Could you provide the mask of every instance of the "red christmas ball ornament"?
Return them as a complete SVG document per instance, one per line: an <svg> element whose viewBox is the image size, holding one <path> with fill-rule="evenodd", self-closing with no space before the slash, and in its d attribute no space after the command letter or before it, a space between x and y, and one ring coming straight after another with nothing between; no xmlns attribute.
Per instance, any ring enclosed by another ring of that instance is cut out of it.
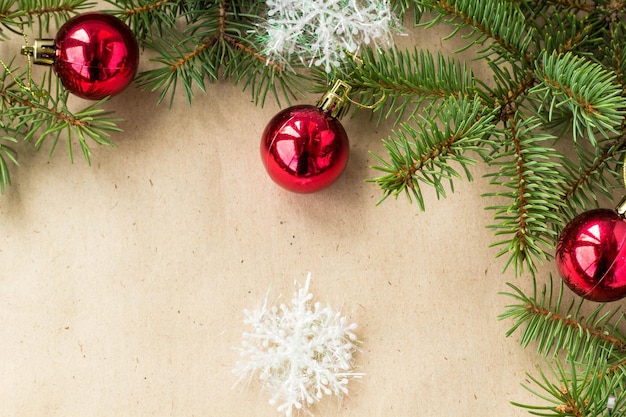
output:
<svg viewBox="0 0 626 417"><path fill-rule="evenodd" d="M567 286L578 295L588 300L598 302L606 302L618 300L626 296L626 222L623 217L615 211L604 209L595 209L581 214L574 218L563 230L558 241L556 253L556 261L559 273Z"/></svg>
<svg viewBox="0 0 626 417"><path fill-rule="evenodd" d="M309 105L299 105L290 107L281 111L273 117L264 130L261 142L261 157L266 170L272 180L287 190L300 193L311 193L328 187L340 177L346 167L349 156L349 142L346 132L338 119L345 109L345 99L350 87L338 80L330 91L326 93L317 106ZM337 94L343 88L343 94Z"/></svg>
<svg viewBox="0 0 626 417"><path fill-rule="evenodd" d="M78 15L70 19L62 25L54 39L36 40L34 47L23 47L22 54L33 55L33 63L51 65L66 89L78 96L86 99L97 100L120 93L132 82L136 74L139 62L139 49L136 38L126 24L116 17L101 12L92 12Z"/></svg>

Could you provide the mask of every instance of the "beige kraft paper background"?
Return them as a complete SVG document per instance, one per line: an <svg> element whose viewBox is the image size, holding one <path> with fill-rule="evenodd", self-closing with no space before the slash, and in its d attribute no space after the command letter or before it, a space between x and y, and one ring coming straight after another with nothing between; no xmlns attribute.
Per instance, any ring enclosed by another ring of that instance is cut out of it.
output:
<svg viewBox="0 0 626 417"><path fill-rule="evenodd" d="M476 181L456 181L456 191L441 201L428 189L425 213L402 197L376 205L382 194L375 184L364 181L377 175L369 150L383 155L381 140L390 133L390 124L374 125L366 112L342 120L351 140L349 168L338 182L327 190L311 195L292 194L275 186L265 173L258 154L262 128L281 107L269 100L264 109L254 105L248 93L226 81L210 85L206 94L199 93L189 108L181 94L172 109L156 104L157 95L131 88L106 105L125 119L122 133L113 136L117 148L94 147L93 166L87 166L77 152L74 165L61 144L53 156L19 145L21 167L12 170L14 184L0 199L0 416L57 417L136 417L155 416L198 417L279 417L255 382L236 386L232 369L244 328L242 311L260 306L269 289L272 299L291 296L295 281L302 284L308 272L312 274L311 290L317 301L328 302L358 323L362 348L355 361L364 378L350 383L350 395L339 401L328 397L311 411L322 417L421 417L520 416L528 414L508 404L512 401L539 403L519 385L541 360L532 349L521 350L516 336L504 338L511 322L496 319L511 300L499 294L509 281L529 289L530 276L515 277L511 272L502 273L504 261L496 258L488 225L492 217L481 194L491 190L480 164L472 170ZM400 44L450 53L461 44L440 41L449 29L408 29ZM0 50L6 57L15 54L5 43ZM142 57L142 70L150 65L146 56ZM471 51L460 58L472 59ZM314 103L317 96L301 102Z"/></svg>

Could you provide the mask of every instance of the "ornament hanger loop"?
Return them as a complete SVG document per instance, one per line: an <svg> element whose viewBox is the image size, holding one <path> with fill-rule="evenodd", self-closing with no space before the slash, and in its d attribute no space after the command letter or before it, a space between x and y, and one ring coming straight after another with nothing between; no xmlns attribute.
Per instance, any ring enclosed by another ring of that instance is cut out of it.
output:
<svg viewBox="0 0 626 417"><path fill-rule="evenodd" d="M360 57L354 53L349 51L344 52L357 64L357 67L362 67L364 64L364 60Z"/></svg>
<svg viewBox="0 0 626 417"><path fill-rule="evenodd" d="M17 76L14 75L12 71L9 67L4 61L0 60L0 65L5 71L22 90L35 96L39 98L44 97L46 94L42 92L41 93L34 90L32 86L32 64L31 55L26 52L33 48L29 46L28 42L28 38L25 32L23 30L21 34L24 40L25 46L22 47L21 55L27 55L26 78L26 84L20 80Z"/></svg>
<svg viewBox="0 0 626 417"><path fill-rule="evenodd" d="M385 99L386 95L383 90L382 96L375 103L368 105L358 102L350 98L349 94L352 89L350 85L341 79L337 79L334 83L330 90L325 93L317 104L317 107L333 116L331 117L339 118L344 115L347 108L347 103L351 103L360 108L367 109L373 109L379 106Z"/></svg>
<svg viewBox="0 0 626 417"><path fill-rule="evenodd" d="M382 104L386 98L386 94L384 90L383 90L380 98L374 103L370 105L366 105L355 101L347 97L346 99L351 103L359 107L364 109L368 109L372 110ZM347 55L351 57L351 59L358 65L356 66L360 68L365 65L365 61L360 57L354 53L350 52L346 52Z"/></svg>
<svg viewBox="0 0 626 417"><path fill-rule="evenodd" d="M366 105L362 103L357 102L353 100L348 97L345 99L351 103L361 108L366 109L370 109L370 110L374 109L384 102L386 98L386 94L383 90L381 97L374 103L369 105Z"/></svg>

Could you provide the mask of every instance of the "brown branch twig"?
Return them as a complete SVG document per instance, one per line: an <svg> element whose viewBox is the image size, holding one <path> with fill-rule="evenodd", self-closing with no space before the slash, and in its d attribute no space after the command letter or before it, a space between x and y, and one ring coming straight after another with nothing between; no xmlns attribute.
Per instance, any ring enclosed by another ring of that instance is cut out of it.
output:
<svg viewBox="0 0 626 417"><path fill-rule="evenodd" d="M226 29L227 25L227 11L225 1L221 0L219 6L219 10L218 29L216 34L210 37L204 42L199 45L195 49L179 59L170 66L170 71L175 71L201 53L205 50L210 48L218 43L224 43L237 50L241 51L259 61L270 66L277 72L280 72L284 69L279 65L275 63L271 63L268 57L232 36L228 34ZM161 2L166 2L172 0L161 0Z"/></svg>
<svg viewBox="0 0 626 417"><path fill-rule="evenodd" d="M453 5L449 4L446 0L439 0L438 3L441 8L447 13L456 17L465 23L475 28L492 39L505 50L515 55L519 55L523 51L518 51L490 28L473 19L472 17L464 14ZM531 56L527 53L523 53L522 58L525 63L529 64L532 60Z"/></svg>
<svg viewBox="0 0 626 417"><path fill-rule="evenodd" d="M16 97L15 95L8 95L5 89L4 91L0 91L0 96L9 106L18 105L26 107L29 107L38 111L45 111L57 119L67 123L72 126L82 128L89 127L90 123L72 116L64 112L51 108L43 108L30 100L23 98Z"/></svg>
<svg viewBox="0 0 626 417"><path fill-rule="evenodd" d="M538 306L534 304L525 305L528 311L533 314L544 316L548 321L559 322L566 326L578 329L589 334L595 338L596 338L612 345L619 351L626 351L626 343L616 337L604 332L604 331L585 325L575 320L562 316L555 312Z"/></svg>
<svg viewBox="0 0 626 417"><path fill-rule="evenodd" d="M430 152L421 155L421 157L410 165L405 167L394 174L395 178L394 183L399 184L403 183L410 189L414 189L414 185L412 179L416 172L420 171L425 166L427 162L433 160L439 156L447 154L447 153L457 141L465 137L468 131L472 129L474 125L472 124L462 131L452 135L449 137L442 143L438 146L431 148Z"/></svg>
<svg viewBox="0 0 626 417"><path fill-rule="evenodd" d="M625 138L626 140L626 131L621 140L622 142L621 146L610 145L603 148L594 164L588 167L583 171L579 173L578 177L565 191L563 195L563 200L566 201L570 198L597 172L605 165L614 159L616 152L622 149L626 146Z"/></svg>
<svg viewBox="0 0 626 417"><path fill-rule="evenodd" d="M75 7L67 6L60 6L56 7L50 7L39 9L34 8L25 10L26 13L31 16L39 16L54 13L61 13L70 12L76 9Z"/></svg>
<svg viewBox="0 0 626 417"><path fill-rule="evenodd" d="M519 137L514 115L510 115L507 122L511 133L512 141L516 158L518 190L517 197L516 199L519 209L518 221L519 225L516 235L517 240L521 250L520 253L525 257L527 245L528 227L527 220L526 220L528 213L526 197L527 191L527 182L524 176L524 166L525 160L520 137Z"/></svg>
<svg viewBox="0 0 626 417"><path fill-rule="evenodd" d="M175 3L177 0L159 0L159 1L139 7L124 10L124 14L127 16L133 16L133 15L157 9L169 3Z"/></svg>

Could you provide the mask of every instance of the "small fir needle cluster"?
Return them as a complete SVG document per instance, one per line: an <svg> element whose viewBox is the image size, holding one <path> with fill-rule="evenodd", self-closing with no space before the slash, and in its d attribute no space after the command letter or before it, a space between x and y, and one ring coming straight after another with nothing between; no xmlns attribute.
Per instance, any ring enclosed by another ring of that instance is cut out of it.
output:
<svg viewBox="0 0 626 417"><path fill-rule="evenodd" d="M357 349L356 323L351 323L339 312L318 302L312 302L313 297L309 290L310 274L304 286L294 291L293 299L287 304L267 307L267 298L262 307L251 311L244 310L244 323L252 328L249 332L244 332L241 347L241 361L237 362L234 371L240 377L239 381L247 377L258 377L263 389L271 394L269 403L277 408L279 412L289 417L319 401L325 396L341 396L348 393L347 383L352 379L362 377L362 373L353 372L354 355Z"/></svg>
<svg viewBox="0 0 626 417"><path fill-rule="evenodd" d="M356 54L363 45L390 47L392 43L391 34L393 28L397 26L397 19L392 12L388 1L336 0L313 1L299 0L267 0L268 17L263 29L267 34L267 54L271 59L286 63L293 57L297 57L309 66L313 65L323 67L328 72L345 60L346 52Z"/></svg>

